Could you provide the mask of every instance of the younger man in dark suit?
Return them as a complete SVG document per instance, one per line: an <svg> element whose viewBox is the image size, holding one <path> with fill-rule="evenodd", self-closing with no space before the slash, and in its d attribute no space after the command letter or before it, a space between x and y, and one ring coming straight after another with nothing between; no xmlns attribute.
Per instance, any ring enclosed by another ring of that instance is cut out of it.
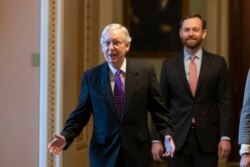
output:
<svg viewBox="0 0 250 167"><path fill-rule="evenodd" d="M53 140L48 147L50 152L57 154L61 154L63 149L67 149L73 141L75 137L79 135L81 131L88 122L92 113L94 122L93 135L91 140L89 154L91 167L149 167L151 159L150 148L151 150L151 139L148 126L148 110L151 114L151 116L163 140L165 140L172 149L167 151L163 156L173 156L175 148L171 135L172 128L170 122L170 114L161 95L159 86L153 66L137 62L132 61L125 56L129 50L131 39L127 30L124 26L117 24L110 24L105 27L100 40L104 57L106 62L85 72L83 76L81 93L77 107L71 114L66 123L60 135L55 135Z"/></svg>
<svg viewBox="0 0 250 167"><path fill-rule="evenodd" d="M226 63L223 57L210 53L201 48L201 44L207 34L206 23L199 14L195 14L182 18L179 33L184 47L183 52L174 57L168 58L163 62L160 81L161 89L172 117L174 132L174 139L176 146L176 152L174 158L168 158L169 167L217 167L218 158L224 158L229 155L231 147L230 141L231 127L230 95L228 73ZM153 142L152 153L156 160L162 160L160 156L163 148L160 142Z"/></svg>

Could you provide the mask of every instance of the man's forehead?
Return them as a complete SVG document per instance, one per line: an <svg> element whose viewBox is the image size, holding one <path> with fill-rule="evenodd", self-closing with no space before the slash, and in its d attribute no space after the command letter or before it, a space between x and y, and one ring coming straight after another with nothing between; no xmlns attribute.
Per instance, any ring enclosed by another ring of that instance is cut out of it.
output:
<svg viewBox="0 0 250 167"><path fill-rule="evenodd" d="M192 27L201 27L202 25L202 21L198 18L189 18L191 19L187 19L183 21L182 28L189 27L189 28Z"/></svg>
<svg viewBox="0 0 250 167"><path fill-rule="evenodd" d="M121 31L109 31L111 32L107 32L104 36L104 40L105 38L106 40L109 39L122 39L123 37L123 35Z"/></svg>
<svg viewBox="0 0 250 167"><path fill-rule="evenodd" d="M183 21L183 25L186 24L193 23L191 24L195 23L198 24L202 24L202 20L196 17L194 18L189 18Z"/></svg>

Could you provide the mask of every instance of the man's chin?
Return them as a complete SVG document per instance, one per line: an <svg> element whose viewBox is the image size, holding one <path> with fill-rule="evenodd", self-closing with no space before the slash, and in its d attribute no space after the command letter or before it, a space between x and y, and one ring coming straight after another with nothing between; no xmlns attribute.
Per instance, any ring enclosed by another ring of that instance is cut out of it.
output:
<svg viewBox="0 0 250 167"><path fill-rule="evenodd" d="M116 62L117 60L117 58L115 57L109 57L107 61L110 63Z"/></svg>
<svg viewBox="0 0 250 167"><path fill-rule="evenodd" d="M118 64L116 63L118 62L117 59L111 59L107 62L112 65Z"/></svg>
<svg viewBox="0 0 250 167"><path fill-rule="evenodd" d="M195 49L199 47L201 45L197 43L189 43L185 45L187 46L186 47L190 49Z"/></svg>

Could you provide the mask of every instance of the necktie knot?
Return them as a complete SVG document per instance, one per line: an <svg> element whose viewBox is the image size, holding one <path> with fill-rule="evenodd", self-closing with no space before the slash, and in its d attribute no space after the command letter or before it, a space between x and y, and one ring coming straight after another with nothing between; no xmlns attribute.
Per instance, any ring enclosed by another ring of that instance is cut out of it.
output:
<svg viewBox="0 0 250 167"><path fill-rule="evenodd" d="M190 57L192 63L193 62L194 62L196 57L197 56L193 55Z"/></svg>
<svg viewBox="0 0 250 167"><path fill-rule="evenodd" d="M118 69L115 74L117 78L119 75L120 77L121 72L121 71L122 70Z"/></svg>

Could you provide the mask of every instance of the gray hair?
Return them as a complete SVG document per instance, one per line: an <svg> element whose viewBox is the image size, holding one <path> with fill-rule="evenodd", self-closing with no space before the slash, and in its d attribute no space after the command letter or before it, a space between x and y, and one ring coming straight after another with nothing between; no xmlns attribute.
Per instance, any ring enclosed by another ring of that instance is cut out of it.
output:
<svg viewBox="0 0 250 167"><path fill-rule="evenodd" d="M104 38L107 33L117 30L121 30L121 31L123 34L123 38L125 43L128 44L131 42L132 38L130 36L128 31L126 27L116 23L112 23L112 24L107 25L102 32L100 40L101 44L103 43L105 39Z"/></svg>

